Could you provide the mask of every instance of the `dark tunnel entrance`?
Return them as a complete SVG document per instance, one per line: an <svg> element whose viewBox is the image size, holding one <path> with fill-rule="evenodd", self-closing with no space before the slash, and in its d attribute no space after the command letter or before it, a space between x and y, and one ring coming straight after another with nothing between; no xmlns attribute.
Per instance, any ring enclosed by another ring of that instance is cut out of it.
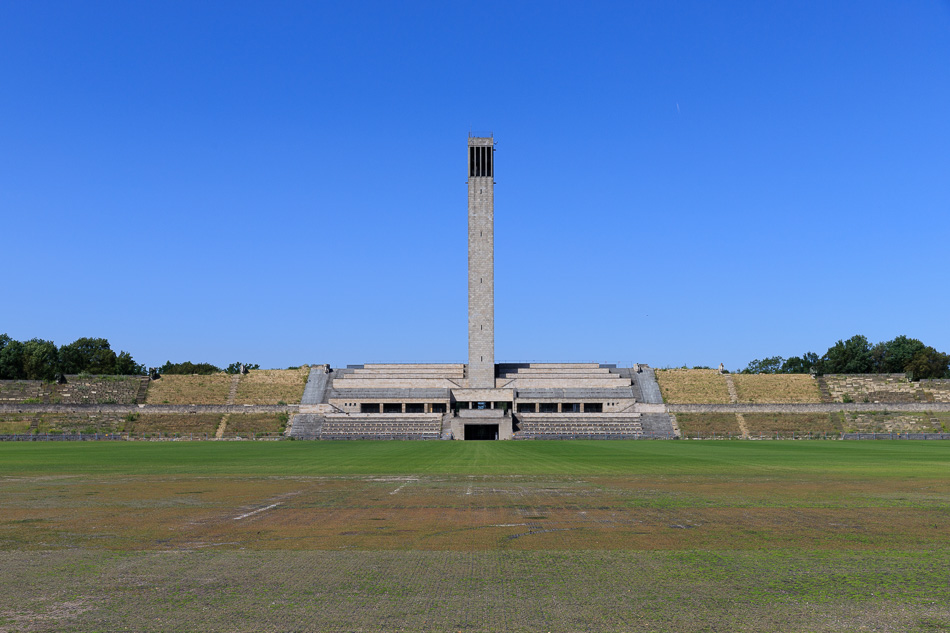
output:
<svg viewBox="0 0 950 633"><path fill-rule="evenodd" d="M499 424L466 424L464 428L464 440L498 440Z"/></svg>

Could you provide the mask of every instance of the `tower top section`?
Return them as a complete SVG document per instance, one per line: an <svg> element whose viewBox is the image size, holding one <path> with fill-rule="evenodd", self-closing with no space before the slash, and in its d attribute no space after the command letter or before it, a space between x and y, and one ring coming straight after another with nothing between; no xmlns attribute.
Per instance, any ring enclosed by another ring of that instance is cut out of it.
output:
<svg viewBox="0 0 950 633"><path fill-rule="evenodd" d="M493 178L493 162L494 142L493 137L477 137L469 136L468 141L468 174L469 178Z"/></svg>

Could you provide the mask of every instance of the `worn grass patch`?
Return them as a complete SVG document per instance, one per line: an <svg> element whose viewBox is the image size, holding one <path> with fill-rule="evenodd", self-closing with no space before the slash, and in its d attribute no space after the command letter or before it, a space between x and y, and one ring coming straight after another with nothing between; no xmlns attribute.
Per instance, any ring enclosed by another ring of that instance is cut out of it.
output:
<svg viewBox="0 0 950 633"><path fill-rule="evenodd" d="M93 412L89 413L54 413L39 412L30 414L22 413L6 413L0 414L0 429L0 433L27 433L31 432L42 433L111 433L117 431L121 426L122 414Z"/></svg>
<svg viewBox="0 0 950 633"><path fill-rule="evenodd" d="M757 435L790 437L794 434L798 436L809 435L833 435L840 434L842 430L841 415L837 413L745 413L744 417L747 428L751 436Z"/></svg>
<svg viewBox="0 0 950 633"><path fill-rule="evenodd" d="M741 434L736 415L732 413L677 413L676 417L681 433L688 438L703 438L717 436L739 437Z"/></svg>
<svg viewBox="0 0 950 633"><path fill-rule="evenodd" d="M771 375L765 374L732 374L739 402L746 403L817 403L821 402L819 389L816 381L811 376L802 374Z"/></svg>
<svg viewBox="0 0 950 633"><path fill-rule="evenodd" d="M154 380L149 383L146 400L146 404L226 404L231 384L231 376L225 373L208 375L164 375L158 380Z"/></svg>
<svg viewBox="0 0 950 633"><path fill-rule="evenodd" d="M20 414L0 414L0 434L18 434L27 433L32 423L32 416Z"/></svg>
<svg viewBox="0 0 950 633"><path fill-rule="evenodd" d="M5 494L0 502L0 549L98 548L112 550L183 550L225 547L237 549L422 550L427 551L548 550L770 550L775 549L846 550L941 549L950 523L945 507L950 498L950 486L945 479L923 479L912 484L888 479L873 481L798 479L767 477L675 477L429 476L407 477L216 477L168 476L19 478L3 480Z"/></svg>
<svg viewBox="0 0 950 633"><path fill-rule="evenodd" d="M207 435L213 436L222 417L222 414L146 414L135 416L134 420L125 422L122 430L138 436L152 435L156 434Z"/></svg>
<svg viewBox="0 0 950 633"><path fill-rule="evenodd" d="M665 403L685 403L726 404L730 402L728 389L725 377L714 370L672 369L664 369L654 371Z"/></svg>
<svg viewBox="0 0 950 633"><path fill-rule="evenodd" d="M283 370L252 370L249 374L241 376L235 400L235 404L277 404L281 402L292 404L300 403L309 373L309 367L305 366L297 369Z"/></svg>
<svg viewBox="0 0 950 633"><path fill-rule="evenodd" d="M238 435L246 437L261 433L283 433L288 420L288 414L233 414L229 417L225 436L231 436Z"/></svg>

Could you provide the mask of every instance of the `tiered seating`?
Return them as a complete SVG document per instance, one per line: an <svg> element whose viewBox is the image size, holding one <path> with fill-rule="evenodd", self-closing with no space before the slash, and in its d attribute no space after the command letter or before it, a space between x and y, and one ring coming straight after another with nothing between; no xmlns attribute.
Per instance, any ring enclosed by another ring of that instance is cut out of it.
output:
<svg viewBox="0 0 950 633"><path fill-rule="evenodd" d="M142 384L148 378L137 376L88 376L66 375L66 384L48 383L37 380L24 380L0 381L0 403L41 403L64 404L134 404L139 401Z"/></svg>
<svg viewBox="0 0 950 633"><path fill-rule="evenodd" d="M352 369L332 381L334 390L357 389L418 388L452 388L460 386L465 376L464 364L367 364L362 367Z"/></svg>
<svg viewBox="0 0 950 633"><path fill-rule="evenodd" d="M834 402L904 403L927 402L950 402L950 394L946 390L946 380L922 380L918 382L908 381L905 374L827 374L822 378Z"/></svg>
<svg viewBox="0 0 950 633"><path fill-rule="evenodd" d="M520 422L520 429L514 433L515 439L634 439L642 436L643 432L638 414L589 414L534 414L526 413L517 415Z"/></svg>
<svg viewBox="0 0 950 633"><path fill-rule="evenodd" d="M442 414L340 414L325 415L320 435L320 439L440 439L442 424Z"/></svg>
<svg viewBox="0 0 950 633"><path fill-rule="evenodd" d="M605 367L601 367L595 363L532 363L528 364L503 364L498 366L497 387L525 389L526 388L607 388L628 387L632 384L629 378L625 378Z"/></svg>
<svg viewBox="0 0 950 633"><path fill-rule="evenodd" d="M68 375L66 384L54 386L55 392L50 395L50 402L65 404L136 404L139 398L139 391L143 378L138 376L95 376L83 377Z"/></svg>
<svg viewBox="0 0 950 633"><path fill-rule="evenodd" d="M38 380L34 381L24 380L4 380L0 382L0 403L42 402L47 393L44 389L45 382Z"/></svg>
<svg viewBox="0 0 950 633"><path fill-rule="evenodd" d="M950 403L950 379L929 379L925 380L921 380L919 384L922 389L930 392L933 396L933 401L940 403Z"/></svg>

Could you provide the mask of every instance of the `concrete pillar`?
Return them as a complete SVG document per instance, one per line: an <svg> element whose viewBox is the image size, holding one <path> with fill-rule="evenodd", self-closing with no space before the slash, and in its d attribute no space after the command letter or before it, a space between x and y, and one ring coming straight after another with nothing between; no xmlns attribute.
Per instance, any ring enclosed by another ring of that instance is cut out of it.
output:
<svg viewBox="0 0 950 633"><path fill-rule="evenodd" d="M468 169L469 307L469 366L468 383L470 388L495 388L494 341L493 226L493 164L494 142L492 137L468 137Z"/></svg>

